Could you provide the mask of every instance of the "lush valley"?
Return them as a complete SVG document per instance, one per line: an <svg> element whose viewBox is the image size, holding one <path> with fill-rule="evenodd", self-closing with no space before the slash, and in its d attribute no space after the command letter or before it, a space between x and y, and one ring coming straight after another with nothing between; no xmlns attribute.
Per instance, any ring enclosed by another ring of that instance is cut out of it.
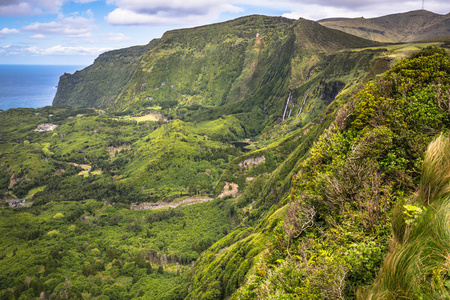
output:
<svg viewBox="0 0 450 300"><path fill-rule="evenodd" d="M171 299L182 298L186 295L188 282L185 278L192 268L190 264L207 248L215 241L226 235L232 227L220 203L212 202L195 205L195 208L188 207L158 211L146 210L135 211L103 204L95 200L83 200L75 202L62 201L23 210L3 209L1 214L2 258L0 278L3 299L45 297L43 298L74 299L86 298L109 299L128 299L141 297L155 299Z"/></svg>
<svg viewBox="0 0 450 300"><path fill-rule="evenodd" d="M448 297L447 230L441 229L438 242L433 230L445 225L449 175L436 166L448 164L448 129L450 125L450 59L444 42L384 45L326 28L312 21L254 16L197 28L172 31L146 45L102 54L90 68L62 76L53 106L36 109L16 109L0 112L0 234L0 298L8 299L395 299L399 297L429 299ZM431 145L424 163L427 146L441 133L445 134Z"/></svg>

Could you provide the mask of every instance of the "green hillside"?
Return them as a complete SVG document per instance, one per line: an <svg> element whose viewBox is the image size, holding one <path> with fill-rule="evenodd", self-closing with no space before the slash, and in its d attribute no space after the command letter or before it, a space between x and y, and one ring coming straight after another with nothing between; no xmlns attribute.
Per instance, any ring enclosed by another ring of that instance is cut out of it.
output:
<svg viewBox="0 0 450 300"><path fill-rule="evenodd" d="M157 44L159 40L154 40L145 46L138 46L107 52L99 56L92 65L84 69L73 74L63 74L60 78L56 95L53 101L53 105L60 106L69 105L75 107L88 107L105 108L109 107L112 103L120 94L123 88L134 74L143 55Z"/></svg>
<svg viewBox="0 0 450 300"><path fill-rule="evenodd" d="M445 42L382 45L327 28L311 21L259 16L252 16L218 24L172 31L147 45L103 53L91 67L61 78L54 106L35 109L12 109L0 112L0 299L395 299L445 299L450 293L446 226L448 186L448 131L450 127L450 57Z"/></svg>
<svg viewBox="0 0 450 300"><path fill-rule="evenodd" d="M427 243L432 233L414 229L422 217L421 213L430 202L412 197L412 201L405 201L405 197L411 197L419 185L421 170L423 175L419 197L445 196L448 177L447 170L436 166L446 166L448 154L441 156L432 154L432 165L426 169L420 169L428 143L441 132L447 132L450 124L448 104L441 101L448 98L450 63L448 54L443 50L429 48L409 59L401 60L389 71L375 81L371 82L350 101L338 110L334 121L309 151L308 157L300 162L299 171L293 179L293 187L285 201L280 203L278 211L266 221L273 229L266 237L269 247L260 248L261 257L253 266L242 286L233 296L239 299L269 299L275 296L290 299L352 299L359 295L361 299L367 299L365 295L372 295L373 299L397 299L403 297L414 299L434 299L447 296L448 288L444 285L448 271L442 259L435 264L428 254L445 257L445 232L438 246L433 238ZM386 257L385 265L371 292L371 285L376 277L381 263L390 245L393 253ZM439 223L445 219L432 214L423 224ZM274 223L274 217L282 212L284 216ZM394 242L390 244L391 228L394 232ZM418 232L429 235L417 237ZM440 211L444 215L448 215L448 211ZM407 237L411 233L411 243Z"/></svg>
<svg viewBox="0 0 450 300"><path fill-rule="evenodd" d="M292 115L297 115L305 96L304 114L312 117L333 99L346 84L360 80L370 66L369 62L378 54L372 51L349 54L336 54L340 50L372 46L376 43L322 27L316 23L302 19L295 21L290 19L259 16L250 16L227 22L190 29L184 29L167 32L160 40L152 42L146 47L126 49L104 54L91 66L72 75L62 77L53 105L105 108L111 111L125 111L130 112L145 108L162 106L183 107L197 105L213 109L199 115L195 119L216 118L223 115L248 113L238 119L251 118L253 109L261 109L263 114L269 117L268 125L282 118L284 102L290 91L294 91L296 107L292 107ZM345 66L345 70L326 71L331 65L340 67ZM253 135L262 129L259 123L257 128L252 128ZM103 77L100 71L110 74ZM124 68L128 62L132 68ZM100 79L93 80L94 75Z"/></svg>

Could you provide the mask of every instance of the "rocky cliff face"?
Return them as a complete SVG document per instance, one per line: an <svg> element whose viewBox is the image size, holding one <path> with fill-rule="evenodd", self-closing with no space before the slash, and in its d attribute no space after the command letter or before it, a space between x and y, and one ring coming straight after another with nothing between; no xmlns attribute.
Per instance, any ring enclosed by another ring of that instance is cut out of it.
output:
<svg viewBox="0 0 450 300"><path fill-rule="evenodd" d="M60 78L56 95L53 101L53 105L58 106L66 105L76 107L86 107L105 108L109 107L118 96L126 84L133 76L142 58L143 54L153 48L159 41L155 40L144 46L139 46L107 52L99 56L92 65L84 69L73 74L63 74Z"/></svg>

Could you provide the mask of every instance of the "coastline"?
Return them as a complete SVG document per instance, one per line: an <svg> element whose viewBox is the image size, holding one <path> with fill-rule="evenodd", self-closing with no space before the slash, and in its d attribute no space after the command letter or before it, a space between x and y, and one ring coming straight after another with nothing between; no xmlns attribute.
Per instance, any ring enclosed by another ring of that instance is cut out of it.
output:
<svg viewBox="0 0 450 300"><path fill-rule="evenodd" d="M12 108L37 108L52 105L53 99L56 93L59 77L65 73L72 73L85 67L77 65L20 65L0 64L0 110L5 111Z"/></svg>

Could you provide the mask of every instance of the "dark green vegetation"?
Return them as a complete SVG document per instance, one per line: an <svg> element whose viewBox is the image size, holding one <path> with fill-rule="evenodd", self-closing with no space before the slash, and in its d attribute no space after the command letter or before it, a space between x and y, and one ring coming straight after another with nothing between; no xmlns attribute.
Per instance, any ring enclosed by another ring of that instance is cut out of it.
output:
<svg viewBox="0 0 450 300"><path fill-rule="evenodd" d="M440 15L424 10L418 10L409 12L389 15L381 17L366 19L362 17L360 18L349 19L345 18L325 19L317 22L329 28L335 29L364 38L382 42L399 43L430 40L443 37L448 37L450 15Z"/></svg>
<svg viewBox="0 0 450 300"><path fill-rule="evenodd" d="M86 200L75 202L57 202L24 210L14 209L2 209L0 217L0 233L2 238L0 272L1 299L32 299L36 298L77 299L85 298L102 299L128 299L142 297L146 299L183 299L186 295L190 262L198 258L199 254L229 231L231 226L224 211L220 207L220 203L204 203L191 207L154 211L135 211L113 207L94 200Z"/></svg>
<svg viewBox="0 0 450 300"><path fill-rule="evenodd" d="M69 104L75 107L54 106L37 109L13 109L0 113L0 190L2 199L25 198L30 207L0 207L1 242L0 249L0 297L7 299L272 299L351 299L368 297L394 299L402 292L408 297L446 297L448 276L447 253L436 252L436 259L427 255L436 243L426 236L418 239L417 233L434 218L423 195L436 193L434 199L445 196L448 173L430 181L439 161L424 171L422 183L432 187L412 196L420 182L422 159L430 141L450 127L450 60L445 48L428 47L412 55L427 44L381 46L307 21L253 16L215 25L169 32L145 48L132 48L104 54L89 68L61 79L60 88L67 100L57 97L54 104ZM95 87L106 91L111 81L95 80L101 70L121 78L105 99L94 93ZM404 261L395 257L414 255L413 265L423 272L402 273ZM143 207L156 203L167 206L157 210L134 210L136 203ZM52 131L32 131L44 122L59 125ZM197 204L167 209L168 204ZM77 103L82 91L87 102Z"/></svg>

